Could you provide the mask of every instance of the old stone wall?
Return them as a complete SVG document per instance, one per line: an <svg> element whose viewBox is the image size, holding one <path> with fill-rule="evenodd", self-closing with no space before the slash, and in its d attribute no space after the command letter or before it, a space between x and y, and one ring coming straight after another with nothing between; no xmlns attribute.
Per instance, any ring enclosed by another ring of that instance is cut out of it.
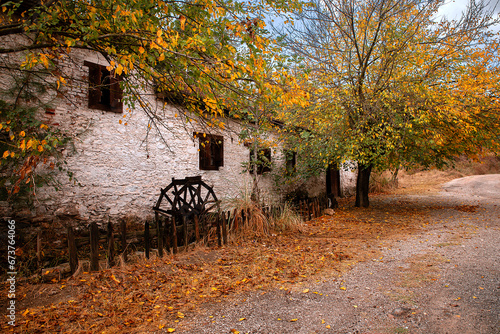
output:
<svg viewBox="0 0 500 334"><path fill-rule="evenodd" d="M105 59L96 54L76 50L71 56L58 62L59 69L68 79L64 91L53 103L54 107L46 110L41 116L46 124L59 128L72 136L72 142L63 151L67 169L72 172L76 181L70 181L65 174L58 175L59 191L47 186L37 193L37 212L47 215L72 217L82 221L99 221L116 220L125 216L134 216L144 220L152 216L152 208L160 194L160 189L168 185L172 179L200 175L205 182L214 187L214 191L221 200L249 194L252 180L248 173L243 172L242 164L249 161L249 149L239 142L238 134L241 129L237 122L227 121L225 130L204 127L196 119L186 123L176 107L164 104L150 92L146 102L156 113L165 127L156 132L147 113L139 109L130 110L125 106L122 114L88 108L88 69L84 64L84 60L107 66ZM193 136L194 131L222 135L224 139L224 166L216 170L199 170L199 142ZM272 175L259 176L259 185L262 190L262 197L270 201L279 199L280 194L275 192ZM317 195L325 190L324 176L309 182L307 188L311 195ZM273 148L273 160L279 164L282 158L279 149Z"/></svg>

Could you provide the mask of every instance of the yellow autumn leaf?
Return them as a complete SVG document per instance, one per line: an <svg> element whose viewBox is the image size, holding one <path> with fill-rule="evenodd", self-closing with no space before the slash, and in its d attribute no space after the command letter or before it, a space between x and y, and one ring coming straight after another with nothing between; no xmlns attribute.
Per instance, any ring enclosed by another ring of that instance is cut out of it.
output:
<svg viewBox="0 0 500 334"><path fill-rule="evenodd" d="M180 18L181 30L184 30L185 29L185 25L186 17L185 18L182 14Z"/></svg>
<svg viewBox="0 0 500 334"><path fill-rule="evenodd" d="M240 332L235 329L231 329L231 332L234 334L239 334Z"/></svg>
<svg viewBox="0 0 500 334"><path fill-rule="evenodd" d="M25 148L26 143L24 139L23 139L20 144L19 147L22 148L20 149L24 151L26 147Z"/></svg>
<svg viewBox="0 0 500 334"><path fill-rule="evenodd" d="M239 321L243 321L247 319L243 317L244 318L240 318Z"/></svg>
<svg viewBox="0 0 500 334"><path fill-rule="evenodd" d="M112 280L118 283L121 283L120 280L119 280L114 276L116 275L111 275Z"/></svg>
<svg viewBox="0 0 500 334"><path fill-rule="evenodd" d="M346 287L342 286L339 288L342 290L346 290Z"/></svg>
<svg viewBox="0 0 500 334"><path fill-rule="evenodd" d="M13 152L12 151L10 155L13 159L15 157L15 153Z"/></svg>
<svg viewBox="0 0 500 334"><path fill-rule="evenodd" d="M120 64L119 63L115 70L115 72L117 75L121 75L122 74L124 69L122 65Z"/></svg>
<svg viewBox="0 0 500 334"><path fill-rule="evenodd" d="M145 50L141 45L139 48L139 53L142 54L146 51Z"/></svg>
<svg viewBox="0 0 500 334"><path fill-rule="evenodd" d="M25 131L21 131L20 134L21 137L24 137L25 135Z"/></svg>
<svg viewBox="0 0 500 334"><path fill-rule="evenodd" d="M7 158L10 154L10 153L8 150L4 152L3 157L3 158Z"/></svg>
<svg viewBox="0 0 500 334"><path fill-rule="evenodd" d="M171 333L175 332L175 328L167 328L167 332L170 333Z"/></svg>
<svg viewBox="0 0 500 334"><path fill-rule="evenodd" d="M290 322L295 322L299 319L291 319Z"/></svg>
<svg viewBox="0 0 500 334"><path fill-rule="evenodd" d="M332 327L330 325L326 325L326 328L329 329Z"/></svg>
<svg viewBox="0 0 500 334"><path fill-rule="evenodd" d="M43 152L43 150L44 150L42 145L38 145L38 147L37 148L39 152Z"/></svg>
<svg viewBox="0 0 500 334"><path fill-rule="evenodd" d="M309 289L305 289L301 292L306 293L310 292L309 291Z"/></svg>

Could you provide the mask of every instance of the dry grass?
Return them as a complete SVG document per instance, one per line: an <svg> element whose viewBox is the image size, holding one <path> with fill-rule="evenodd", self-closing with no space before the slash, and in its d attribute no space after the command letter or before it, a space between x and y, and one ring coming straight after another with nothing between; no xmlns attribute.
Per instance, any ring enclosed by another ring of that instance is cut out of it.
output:
<svg viewBox="0 0 500 334"><path fill-rule="evenodd" d="M407 171L403 170L399 171L396 185L392 181L392 173L388 171L380 173L373 173L371 188L372 193L407 194L419 194L440 191L440 186L445 183L454 179L472 175L495 174L500 173L500 158L493 155L487 155L479 161L471 161L464 158L457 159L454 167L443 170L434 169L426 170L411 170Z"/></svg>

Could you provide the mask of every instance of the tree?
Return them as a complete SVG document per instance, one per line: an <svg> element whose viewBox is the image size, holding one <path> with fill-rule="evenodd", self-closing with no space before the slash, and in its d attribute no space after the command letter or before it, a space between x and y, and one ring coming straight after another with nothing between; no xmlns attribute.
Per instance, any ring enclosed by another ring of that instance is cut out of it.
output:
<svg viewBox="0 0 500 334"><path fill-rule="evenodd" d="M457 155L464 154L473 157L484 150L499 151L499 137L498 38L487 29L499 22L487 8L488 3L472 0L460 20L449 20L436 16L443 1L399 0L331 0L323 1L315 0L296 16L301 23L285 33L284 42L295 56L301 57L302 83L310 92L310 107L289 109L281 116L296 129L298 148L309 153L310 159L324 166L346 160L357 161L358 175L355 206L369 207L368 193L370 174L374 168L382 169L416 165L441 167Z"/></svg>
<svg viewBox="0 0 500 334"><path fill-rule="evenodd" d="M37 77L46 90L63 94L62 88L71 82L70 74L58 65L62 60L70 58L73 49L84 49L100 53L109 61L108 72L124 79L120 83L125 93L124 100L129 109L140 107L150 118L148 129L159 131L168 130L161 117L144 99L144 94L153 88L164 96L167 101L182 105L178 113L188 121L197 115L208 126L225 126L222 116L230 115L235 118L245 104L255 105L254 96L259 92L259 101L273 99L278 95L282 104L293 103L294 94L276 83L290 83L294 80L284 78L287 74L275 67L270 77L267 64L275 60L276 50L272 40L267 37L262 12L269 11L281 13L301 6L296 0L267 0L256 3L227 0L197 0L191 1L157 0L95 0L87 1L50 0L44 1L12 1L1 4L0 39L4 42L0 47L1 68L3 73L11 75L12 81L21 76L32 78ZM20 123L15 130L7 125L16 117L8 113L22 105L28 108L43 108L29 103L24 99L6 99L2 106L1 123L8 140L4 143L12 148L3 155L3 166L8 165L7 160L20 158L26 163L35 151L27 151L25 136L39 136L40 126L36 129ZM35 169L31 168L29 173L22 175L21 180L28 180ZM40 146L42 151L50 148L49 144ZM31 122L35 116L31 115L25 120Z"/></svg>

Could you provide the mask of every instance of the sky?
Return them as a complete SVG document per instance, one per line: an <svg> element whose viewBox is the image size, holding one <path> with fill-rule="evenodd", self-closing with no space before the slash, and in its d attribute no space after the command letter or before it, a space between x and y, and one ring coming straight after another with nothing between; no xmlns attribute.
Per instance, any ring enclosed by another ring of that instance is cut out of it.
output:
<svg viewBox="0 0 500 334"><path fill-rule="evenodd" d="M442 6L438 14L444 15L449 18L459 18L461 13L465 10L467 6L468 0L447 0L445 5ZM489 3L490 8L495 8L495 11L498 15L500 8L500 0L490 0Z"/></svg>

